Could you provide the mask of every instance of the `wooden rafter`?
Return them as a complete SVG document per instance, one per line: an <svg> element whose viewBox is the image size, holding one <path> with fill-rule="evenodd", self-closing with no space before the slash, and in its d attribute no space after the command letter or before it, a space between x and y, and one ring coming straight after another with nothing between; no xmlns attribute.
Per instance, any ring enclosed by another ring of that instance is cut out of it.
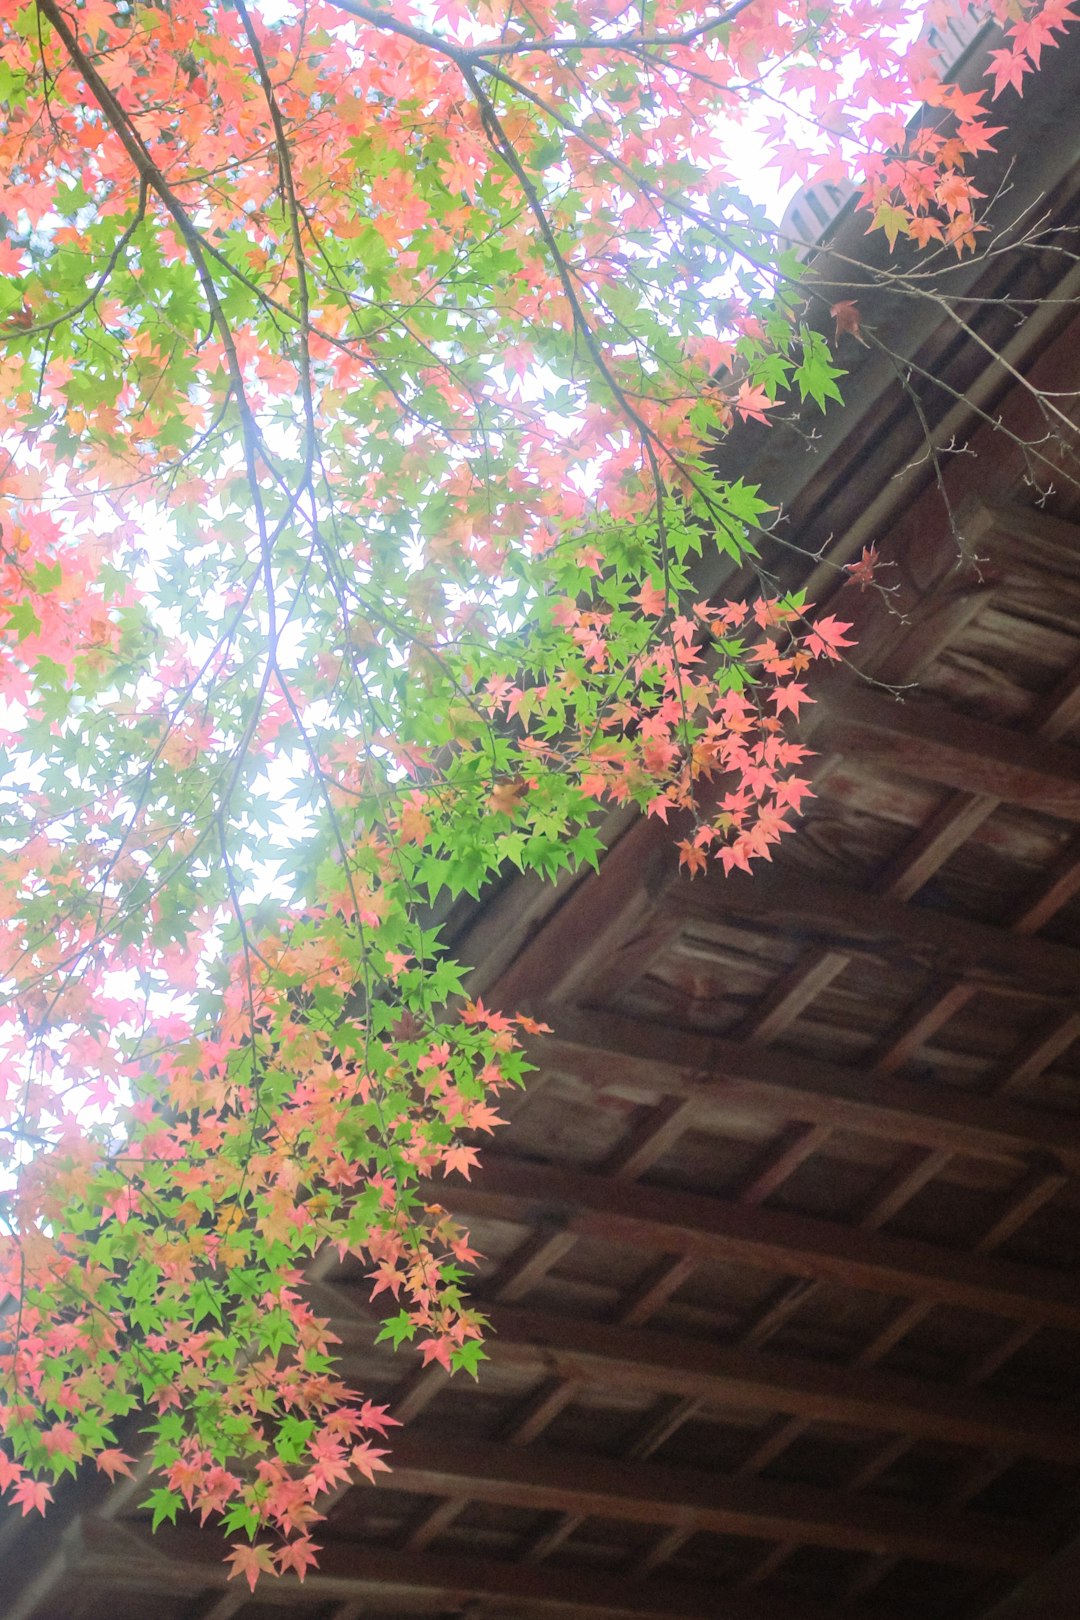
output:
<svg viewBox="0 0 1080 1620"><path fill-rule="evenodd" d="M846 955L926 964L977 980L984 987L1047 1001L1072 999L1080 982L1080 949L1040 938L1023 938L1004 929L966 917L907 904L885 896L778 869L713 879L711 873L692 884L675 884L663 895L662 908L687 923L705 927L734 921L766 930L836 941Z"/></svg>
<svg viewBox="0 0 1080 1620"><path fill-rule="evenodd" d="M791 1276L834 1281L892 1295L950 1304L1013 1320L1035 1320L1080 1330L1080 1298L1071 1275L880 1233L855 1230L833 1222L686 1193L625 1184L615 1179L492 1158L476 1186L447 1183L441 1197L448 1210L465 1220L491 1219L529 1226L537 1217L559 1222L570 1232L666 1254L681 1254L739 1262Z"/></svg>
<svg viewBox="0 0 1080 1620"><path fill-rule="evenodd" d="M317 1570L310 1571L303 1585L290 1576L259 1588L259 1600L284 1612L319 1614L327 1604L377 1600L390 1593L407 1598L409 1615L455 1613L474 1600L505 1602L517 1613L571 1620L717 1620L718 1609L726 1620L835 1620L831 1608L811 1600L779 1594L719 1593L714 1585L659 1580L644 1584L608 1571L548 1570L492 1559L401 1552L374 1545L343 1544L328 1538ZM167 1592L195 1597L221 1589L226 1577L218 1545L193 1530L163 1527L152 1539L144 1525L101 1524L90 1517L74 1523L66 1539L70 1571L83 1590L92 1583L111 1591ZM885 1609L874 1620L905 1620L900 1614Z"/></svg>
<svg viewBox="0 0 1080 1620"><path fill-rule="evenodd" d="M848 1367L616 1323L584 1321L520 1307L490 1306L479 1300L492 1329L486 1346L493 1365L544 1374L566 1387L557 1396L545 1383L526 1409L516 1414L506 1436L520 1445L535 1437L524 1430L539 1403L555 1403L552 1416L587 1383L657 1398L670 1397L755 1411L788 1413L808 1423L834 1423L873 1431L900 1432L953 1445L1005 1450L1067 1464L1080 1462L1080 1434L1062 1423L1059 1408L1033 1400L1006 1399L939 1383L872 1371L864 1361ZM372 1312L357 1309L344 1289L322 1287L314 1293L316 1309L330 1316L346 1344L358 1321L367 1332L375 1327ZM401 1420L417 1415L407 1400L412 1378L392 1409ZM437 1388L446 1382L431 1374Z"/></svg>
<svg viewBox="0 0 1080 1620"><path fill-rule="evenodd" d="M733 1110L749 1107L813 1124L859 1132L888 1141L975 1157L1020 1161L1049 1153L1080 1170L1080 1123L1071 1117L1047 1114L1021 1104L986 1098L943 1085L933 1086L869 1072L861 1065L844 1066L786 1051L779 1053L748 1043L671 1028L622 1015L562 1008L549 1012L556 1030L533 1048L536 1060L548 1069L570 1073L587 1084L647 1096L660 1093L712 1102L729 1101Z"/></svg>
<svg viewBox="0 0 1080 1620"><path fill-rule="evenodd" d="M759 1410L785 1412L807 1420L910 1433L952 1444L1003 1449L1069 1463L1080 1460L1080 1432L1069 1432L1055 1406L995 1397L883 1373L723 1345L664 1332L556 1317L549 1312L496 1307L486 1311L493 1329L488 1348L495 1364L543 1368L563 1379Z"/></svg>
<svg viewBox="0 0 1080 1620"><path fill-rule="evenodd" d="M867 1498L857 1502L842 1493L763 1480L736 1481L708 1473L651 1462L647 1465L561 1450L480 1442L465 1434L442 1440L430 1434L404 1433L395 1442L394 1469L379 1482L378 1490L418 1492L455 1498L466 1492L471 1499L543 1512L558 1511L660 1526L691 1524L715 1534L780 1539L795 1536L806 1544L854 1551L885 1552L941 1564L1024 1572L1052 1550L1053 1541L1038 1529L999 1517L952 1515L898 1501Z"/></svg>
<svg viewBox="0 0 1080 1620"><path fill-rule="evenodd" d="M925 698L895 699L872 689L843 687L821 693L821 713L813 729L814 746L857 757L865 766L877 763L911 777L1051 815L1070 822L1080 821L1080 752L1037 733L1038 723L1019 731L992 725Z"/></svg>

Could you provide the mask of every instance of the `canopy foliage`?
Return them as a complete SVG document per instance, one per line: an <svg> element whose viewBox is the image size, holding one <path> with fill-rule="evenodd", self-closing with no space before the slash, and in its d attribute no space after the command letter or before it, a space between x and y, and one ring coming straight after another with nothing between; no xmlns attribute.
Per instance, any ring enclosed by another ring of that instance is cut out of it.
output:
<svg viewBox="0 0 1080 1620"><path fill-rule="evenodd" d="M455 1369L477 1370L483 1323L462 1292L471 1248L438 1205L438 1178L474 1165L470 1134L497 1126L498 1092L523 1081L522 1019L461 1000L462 971L439 946L436 909L514 867L546 876L599 858L599 815L624 804L671 821L687 868L746 866L770 850L808 790L792 720L809 697L803 672L846 647L845 626L793 599L700 602L694 572L704 547L750 557L770 494L717 476L708 447L739 418L765 421L786 398L839 403L844 375L815 316L824 295L745 187L753 168L857 190L868 228L911 240L939 266L980 248L970 161L991 141L990 92L1012 97L1069 20L1068 0L991 0L1004 34L985 92L942 81L913 0L420 0L32 0L0 4L0 672L5 780L0 848L0 1155L5 1163L0 1484L26 1513L86 1458L111 1475L132 1467L123 1440L141 1432L153 1466L155 1523L188 1506L224 1521L237 1574L307 1567L322 1492L382 1463L386 1418L336 1373L332 1336L304 1299L303 1266L323 1245L362 1257L390 1311L384 1333ZM863 341L855 303L837 305L838 344Z"/></svg>

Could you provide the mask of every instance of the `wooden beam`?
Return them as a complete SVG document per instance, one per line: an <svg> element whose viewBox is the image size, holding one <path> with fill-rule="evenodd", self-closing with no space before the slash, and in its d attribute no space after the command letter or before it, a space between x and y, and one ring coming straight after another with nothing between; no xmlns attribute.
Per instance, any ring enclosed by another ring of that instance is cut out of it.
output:
<svg viewBox="0 0 1080 1620"><path fill-rule="evenodd" d="M563 893L513 959L504 966L492 985L481 982L485 999L511 1009L537 994L556 1001L609 961L617 941L651 910L641 883L641 872L656 842L656 828L647 820L635 819L625 826L606 851L598 871L586 870L559 880Z"/></svg>
<svg viewBox="0 0 1080 1620"><path fill-rule="evenodd" d="M930 876L1000 807L1002 800L999 790L988 793L957 791L941 806L915 837L878 875L876 889L901 899L910 899ZM1064 737L1080 715L1080 665L1074 666L1051 693L1037 702L1024 727L1025 735L1033 733L1055 742ZM1048 898L1036 907L1042 921L1068 897L1071 871L1062 882L1052 884ZM1035 932L1037 928L1018 925L1023 932ZM1073 530L1080 537L1080 529Z"/></svg>
<svg viewBox="0 0 1080 1620"><path fill-rule="evenodd" d="M537 1230L511 1255L491 1281L489 1292L494 1299L510 1301L519 1299L529 1292L574 1245L577 1237L557 1223L541 1223Z"/></svg>
<svg viewBox="0 0 1080 1620"><path fill-rule="evenodd" d="M846 952L820 947L812 950L793 965L740 1023L735 1033L740 1039L763 1045L779 1038L811 1003L849 966L850 958Z"/></svg>
<svg viewBox="0 0 1080 1620"><path fill-rule="evenodd" d="M662 907L688 924L703 926L736 922L761 931L838 944L847 955L931 967L958 978L967 976L1004 993L1021 993L1051 1002L1074 999L1080 976L1080 949L1039 938L1025 938L1007 930L966 917L909 904L874 892L836 885L776 866L749 874L705 874L692 883L675 881L671 851L663 850L653 877Z"/></svg>
<svg viewBox="0 0 1080 1620"><path fill-rule="evenodd" d="M1041 1170L1034 1166L1030 1173L1014 1191L1009 1202L976 1244L977 1252L988 1252L1003 1244L1041 1208L1055 1197L1067 1183L1067 1179L1055 1170Z"/></svg>
<svg viewBox="0 0 1080 1620"><path fill-rule="evenodd" d="M1019 1060L1009 1058L999 1069L992 1083L994 1095L1021 1090L1028 1082L1041 1076L1080 1036L1080 1012L1069 1010L1047 1024L1033 1046L1026 1048Z"/></svg>
<svg viewBox="0 0 1080 1620"><path fill-rule="evenodd" d="M1048 738L995 726L923 698L896 699L873 689L835 684L815 692L823 706L814 723L814 745L857 757L863 762L881 762L889 769L974 795L982 795L1071 821L1080 821L1080 752Z"/></svg>
<svg viewBox="0 0 1080 1620"><path fill-rule="evenodd" d="M517 1445L531 1444L580 1393L580 1387L573 1376L565 1376L560 1372L558 1376L545 1382L522 1408L517 1411L501 1436L508 1442ZM497 1359L501 1361L512 1359L501 1355Z"/></svg>
<svg viewBox="0 0 1080 1620"><path fill-rule="evenodd" d="M834 1620L832 1607L783 1593L761 1595L719 1591L715 1584L653 1580L645 1583L605 1571L574 1569L561 1571L491 1559L413 1553L326 1539L319 1568L309 1572L303 1585L290 1576L259 1584L258 1602L285 1612L319 1612L326 1604L368 1598L376 1604L394 1594L397 1609L407 1597L409 1615L458 1613L473 1601L507 1603L516 1613L573 1620L716 1620L719 1613L727 1620ZM185 1527L162 1527L152 1537L145 1525L99 1525L87 1518L81 1524L82 1553L77 1578L117 1591L194 1595L226 1583L220 1541ZM874 1620L904 1620L896 1611L884 1611Z"/></svg>
<svg viewBox="0 0 1080 1620"><path fill-rule="evenodd" d="M233 1591L214 1596L195 1618L195 1620L235 1620L235 1617L245 1605L246 1599L245 1593Z"/></svg>
<svg viewBox="0 0 1080 1620"><path fill-rule="evenodd" d="M692 1520L699 1528L753 1536L795 1534L810 1544L906 1555L946 1563L1015 1571L1029 1568L1050 1549L1045 1537L1011 1521L944 1514L889 1502L853 1504L841 1495L798 1487L738 1483L683 1469L633 1468L603 1458L518 1450L469 1442L438 1444L425 1436L400 1436L395 1448L395 1468L380 1489L456 1494L464 1490L473 1498L544 1509L554 1507L672 1526ZM351 1597L358 1585L423 1587L561 1602L557 1577L527 1586L506 1586L502 1570L514 1580L518 1567L432 1560L331 1543L303 1592L314 1601ZM103 1575L112 1585L175 1590L178 1540L195 1563L188 1571L186 1589L200 1591L225 1575L214 1538L166 1531L150 1539L142 1527L97 1520L77 1566L68 1548L69 1568L79 1567L82 1576ZM675 1609L650 1600L630 1613L696 1615L692 1588L680 1590ZM296 1602L290 1582L267 1588L268 1601ZM601 1590L618 1598L606 1607L616 1613L626 1608L617 1583L606 1576ZM766 1610L735 1605L724 1612L764 1617ZM608 1611L577 1592L566 1603Z"/></svg>
<svg viewBox="0 0 1080 1620"><path fill-rule="evenodd" d="M875 889L901 900L909 900L1000 806L1000 799L991 795L956 793L946 800L917 833L876 875Z"/></svg>
<svg viewBox="0 0 1080 1620"><path fill-rule="evenodd" d="M568 1233L672 1255L688 1254L904 1297L931 1300L1017 1320L1036 1320L1080 1331L1080 1294L1074 1273L1032 1267L886 1234L861 1231L820 1219L705 1197L698 1194L647 1187L606 1178L489 1156L482 1176L473 1184L449 1180L440 1188L440 1199L454 1215L467 1221L496 1220L527 1226L557 1218Z"/></svg>
<svg viewBox="0 0 1080 1620"><path fill-rule="evenodd" d="M430 1364L416 1367L392 1402L391 1413L398 1423L405 1423L413 1420L434 1400L449 1381L450 1374L438 1364Z"/></svg>
<svg viewBox="0 0 1080 1620"><path fill-rule="evenodd" d="M468 1505L467 1497L448 1497L441 1500L433 1509L425 1505L402 1539L402 1546L410 1552L423 1552L455 1522Z"/></svg>
<svg viewBox="0 0 1080 1620"><path fill-rule="evenodd" d="M667 1153L692 1122L693 1108L691 1100L668 1094L616 1147L603 1166L606 1173L628 1180L635 1180Z"/></svg>
<svg viewBox="0 0 1080 1620"><path fill-rule="evenodd" d="M658 1331L563 1318L545 1312L497 1307L485 1311L493 1330L487 1346L494 1363L540 1369L576 1384L586 1383L793 1415L811 1421L914 1434L926 1439L990 1449L1000 1448L1067 1464L1080 1461L1080 1431L1073 1431L1055 1406L998 1397L893 1375L734 1347Z"/></svg>
<svg viewBox="0 0 1080 1620"><path fill-rule="evenodd" d="M1014 1191L1006 1211L995 1219L975 1248L988 1252L1006 1239L1037 1209L1060 1190L1064 1177L1032 1171ZM987 1350L973 1360L963 1372L962 1386L973 1387L988 1379L1039 1332L1039 1324L1028 1321L1017 1324ZM873 1367L891 1348L929 1314L930 1307L922 1302L903 1310L865 1346L853 1362L854 1368ZM847 1482L848 1489L860 1489L878 1477L917 1441L911 1434L897 1436L857 1468ZM898 1561L893 1557L875 1557L858 1573L848 1588L847 1597L853 1601L879 1582ZM798 1543L788 1543L773 1550L754 1572L752 1584L771 1575L796 1548ZM1013 1460L1007 1451L995 1450L992 1454L993 1465L999 1471ZM966 1475L964 1489L973 1488L981 1477L980 1463ZM971 1496L961 1495L949 1498L953 1506L966 1505ZM796 1426L799 1420L791 1419L789 1429Z"/></svg>
<svg viewBox="0 0 1080 1620"><path fill-rule="evenodd" d="M1042 879L1034 897L1027 896L1013 925L1017 932L1028 935L1037 933L1051 917L1064 907L1080 887L1080 835L1076 835L1069 842L1049 872Z"/></svg>
<svg viewBox="0 0 1080 1620"><path fill-rule="evenodd" d="M1080 1171L1080 1122L1012 1101L986 1099L947 1085L929 1085L786 1052L780 1052L616 1015L559 1008L546 1011L555 1033L534 1043L530 1055L546 1070L562 1070L598 1087L647 1098L661 1093L730 1104L733 1113L749 1108L808 1123L868 1134L888 1141L994 1160L1025 1161L1033 1154L1056 1153L1059 1159Z"/></svg>
<svg viewBox="0 0 1080 1620"><path fill-rule="evenodd" d="M869 1230L876 1230L884 1226L932 1180L942 1172L951 1160L951 1154L940 1150L915 1149L913 1153L899 1163L895 1170L873 1192L865 1201L859 1217L858 1225Z"/></svg>
<svg viewBox="0 0 1080 1620"><path fill-rule="evenodd" d="M893 1500L854 1500L842 1493L765 1481L737 1481L715 1474L650 1462L645 1464L546 1447L524 1448L479 1441L464 1433L446 1439L413 1431L396 1436L392 1472L380 1478L378 1490L467 1498L526 1510L566 1512L660 1526L693 1524L715 1534L770 1539L799 1538L804 1544L855 1551L884 1552L946 1565L1025 1572L1052 1551L1053 1543L1042 1530L999 1517L974 1518Z"/></svg>
<svg viewBox="0 0 1080 1620"><path fill-rule="evenodd" d="M965 522L965 532L977 555L1004 572L1045 584L1055 573L1075 581L1080 573L1080 525L1035 508L1013 504L982 503Z"/></svg>
<svg viewBox="0 0 1080 1620"><path fill-rule="evenodd" d="M620 1304L617 1321L629 1325L641 1325L654 1315L689 1278L698 1266L693 1256L684 1255L676 1257L663 1256L656 1265L649 1268Z"/></svg>
<svg viewBox="0 0 1080 1620"><path fill-rule="evenodd" d="M877 893L902 901L910 900L941 865L998 809L1003 800L994 794L956 791L945 801L915 837L877 873L872 888ZM816 946L778 980L761 1003L742 1022L735 1032L741 1038L762 1043L777 1038L813 999L845 970L851 959L845 952ZM914 1048L978 992L979 983L962 979L909 1020L875 1060L875 1070L900 1068ZM1013 925L1016 932L1034 934L1080 885L1080 861L1072 850L1044 885L1044 890ZM1067 733L1080 701L1080 668L1077 664L1050 695L1038 703L1026 729L1055 740Z"/></svg>
<svg viewBox="0 0 1080 1620"><path fill-rule="evenodd" d="M934 983L928 992L909 1008L898 1024L891 1029L874 1053L870 1066L874 1074L895 1073L911 1061L929 1039L978 994L979 985L967 980L960 980L942 989L940 982Z"/></svg>
<svg viewBox="0 0 1080 1620"><path fill-rule="evenodd" d="M784 1134L778 1144L771 1146L764 1161L754 1165L739 1183L735 1195L739 1202L754 1205L762 1203L787 1180L799 1166L825 1146L832 1136L834 1130L830 1125L794 1123Z"/></svg>

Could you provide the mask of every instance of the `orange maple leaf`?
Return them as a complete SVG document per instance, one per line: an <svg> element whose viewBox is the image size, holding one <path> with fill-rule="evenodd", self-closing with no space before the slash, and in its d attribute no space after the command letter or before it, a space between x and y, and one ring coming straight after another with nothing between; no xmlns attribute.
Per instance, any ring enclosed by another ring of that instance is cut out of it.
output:
<svg viewBox="0 0 1080 1620"><path fill-rule="evenodd" d="M254 1591L259 1575L265 1573L274 1574L274 1555L269 1545L263 1543L251 1544L234 1544L231 1550L226 1556L226 1562L233 1566L228 1578L232 1579L239 1575L246 1579L250 1589Z"/></svg>
<svg viewBox="0 0 1080 1620"><path fill-rule="evenodd" d="M118 1474L132 1476L132 1470L129 1465L134 1461L133 1457L117 1449L105 1449L98 1453L95 1460L97 1468L108 1475L110 1480L114 1480Z"/></svg>
<svg viewBox="0 0 1080 1620"><path fill-rule="evenodd" d="M453 1171L459 1171L467 1181L471 1179L470 1172L472 1167L479 1164L479 1158L475 1149L468 1146L455 1145L447 1148L443 1155L444 1174L448 1175Z"/></svg>
<svg viewBox="0 0 1080 1620"><path fill-rule="evenodd" d="M521 800L528 792L528 783L520 776L505 782L496 783L491 792L488 799L489 808L495 813L502 813L512 816Z"/></svg>
<svg viewBox="0 0 1080 1620"><path fill-rule="evenodd" d="M836 324L836 338L838 342L842 334L849 333L865 346L869 346L861 336L861 319L857 304L851 300L842 300L831 306L830 313Z"/></svg>
<svg viewBox="0 0 1080 1620"><path fill-rule="evenodd" d="M693 878L697 871L704 871L708 863L705 851L688 840L683 840L678 844L680 868L685 865Z"/></svg>

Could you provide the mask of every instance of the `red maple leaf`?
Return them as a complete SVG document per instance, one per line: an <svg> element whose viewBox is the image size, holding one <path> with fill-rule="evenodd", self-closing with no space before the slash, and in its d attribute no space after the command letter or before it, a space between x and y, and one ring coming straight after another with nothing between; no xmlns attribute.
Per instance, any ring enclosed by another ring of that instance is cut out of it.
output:
<svg viewBox="0 0 1080 1620"><path fill-rule="evenodd" d="M368 1441L354 1447L350 1455L352 1466L373 1482L377 1471L389 1471L389 1465L382 1460L389 1452L375 1448Z"/></svg>
<svg viewBox="0 0 1080 1620"><path fill-rule="evenodd" d="M834 660L840 657L840 648L853 645L853 640L845 636L844 632L852 627L851 623L839 621L831 615L815 621L813 628L805 640L806 649L816 657L826 657Z"/></svg>
<svg viewBox="0 0 1080 1620"><path fill-rule="evenodd" d="M273 1556L279 1573L283 1573L290 1569L295 1572L302 1584L308 1568L317 1564L317 1554L321 1549L307 1537L300 1537L285 1543ZM248 1576L250 1584L254 1587L254 1581Z"/></svg>
<svg viewBox="0 0 1080 1620"><path fill-rule="evenodd" d="M801 705L808 702L812 701L804 686L793 682L786 685L777 687L770 695L770 700L775 704L777 715L785 711L790 712L797 717Z"/></svg>
<svg viewBox="0 0 1080 1620"><path fill-rule="evenodd" d="M845 565L845 570L851 577L852 581L857 581L863 591L873 583L875 570L879 562L879 554L876 546L863 547L862 556L857 562Z"/></svg>
<svg viewBox="0 0 1080 1620"><path fill-rule="evenodd" d="M641 607L643 613L649 616L660 616L667 610L668 602L666 591L646 581L632 599Z"/></svg>
<svg viewBox="0 0 1080 1620"><path fill-rule="evenodd" d="M12 1502L20 1504L23 1518L32 1510L44 1514L46 1504L53 1500L51 1488L43 1481L39 1481L24 1477L16 1484L12 1494Z"/></svg>
<svg viewBox="0 0 1080 1620"><path fill-rule="evenodd" d="M1012 84L1019 94L1023 95L1023 79L1031 70L1031 64L1025 51L1021 49L1002 49L989 52L990 59L993 64L991 71L994 77L994 99L998 97L1007 85Z"/></svg>

